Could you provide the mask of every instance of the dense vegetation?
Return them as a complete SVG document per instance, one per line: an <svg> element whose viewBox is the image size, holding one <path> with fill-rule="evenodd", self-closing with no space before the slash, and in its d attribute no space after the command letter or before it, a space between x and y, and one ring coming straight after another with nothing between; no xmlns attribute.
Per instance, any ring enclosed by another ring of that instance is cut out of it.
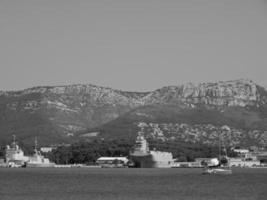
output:
<svg viewBox="0 0 267 200"><path fill-rule="evenodd" d="M53 151L47 155L50 159L58 164L73 164L78 163L93 164L99 157L104 156L129 156L129 152L134 144L134 140L129 140L121 139L119 140L97 140L77 143L70 146L62 146ZM150 150L154 149L164 151L172 152L174 157L179 161L192 161L198 157L216 157L218 154L218 147L210 146L204 146L200 144L186 143L178 141L167 142L163 142L159 140L150 140ZM231 152L228 154L231 155Z"/></svg>
<svg viewBox="0 0 267 200"><path fill-rule="evenodd" d="M128 156L130 148L134 145L134 141L121 139L122 140L97 140L77 143L70 146L64 146L58 147L58 148L47 155L50 159L58 164L68 164L83 163L90 164L95 163L95 162L99 157L104 156Z"/></svg>

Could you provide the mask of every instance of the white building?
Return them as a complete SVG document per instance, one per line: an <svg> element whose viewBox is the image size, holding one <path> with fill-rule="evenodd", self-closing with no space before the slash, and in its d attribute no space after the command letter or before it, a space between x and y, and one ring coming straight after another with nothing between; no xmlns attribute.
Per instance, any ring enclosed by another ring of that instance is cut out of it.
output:
<svg viewBox="0 0 267 200"><path fill-rule="evenodd" d="M258 160L248 160L241 158L230 158L229 161L229 166L234 167L251 167L258 166L260 165L260 161Z"/></svg>
<svg viewBox="0 0 267 200"><path fill-rule="evenodd" d="M51 147L42 147L41 146L40 151L44 153L53 152L51 151L56 148Z"/></svg>
<svg viewBox="0 0 267 200"><path fill-rule="evenodd" d="M97 159L96 163L102 167L105 168L112 168L123 167L127 167L129 160L125 157L101 157Z"/></svg>
<svg viewBox="0 0 267 200"><path fill-rule="evenodd" d="M249 153L249 150L247 149L234 149L233 151L239 154L245 154Z"/></svg>

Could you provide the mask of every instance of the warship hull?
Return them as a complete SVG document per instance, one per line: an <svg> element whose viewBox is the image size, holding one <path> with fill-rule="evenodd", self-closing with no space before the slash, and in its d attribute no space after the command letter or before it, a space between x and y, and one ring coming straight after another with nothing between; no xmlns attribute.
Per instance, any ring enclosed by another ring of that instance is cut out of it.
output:
<svg viewBox="0 0 267 200"><path fill-rule="evenodd" d="M147 155L141 156L131 155L130 158L131 162L132 160L134 164L134 167L139 168L153 168L153 164L152 157L151 155Z"/></svg>
<svg viewBox="0 0 267 200"><path fill-rule="evenodd" d="M26 163L26 167L29 168L40 168L45 167L43 168L48 167L55 167L55 163L28 163L30 162Z"/></svg>

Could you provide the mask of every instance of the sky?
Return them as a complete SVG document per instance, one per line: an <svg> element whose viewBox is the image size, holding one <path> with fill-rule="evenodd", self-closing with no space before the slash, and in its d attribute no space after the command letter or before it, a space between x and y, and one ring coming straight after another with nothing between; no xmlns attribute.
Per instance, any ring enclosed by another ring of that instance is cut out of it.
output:
<svg viewBox="0 0 267 200"><path fill-rule="evenodd" d="M130 91L149 91L170 85L178 85L190 82L196 83L232 80L243 78L248 78L267 88L267 0L146 0L46 0L0 0L0 90L18 90L36 86L80 84L92 84Z"/></svg>

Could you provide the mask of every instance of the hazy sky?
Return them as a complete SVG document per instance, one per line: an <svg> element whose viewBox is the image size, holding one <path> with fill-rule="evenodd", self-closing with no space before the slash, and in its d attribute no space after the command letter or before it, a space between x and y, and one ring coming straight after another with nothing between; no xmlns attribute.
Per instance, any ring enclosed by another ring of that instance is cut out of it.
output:
<svg viewBox="0 0 267 200"><path fill-rule="evenodd" d="M163 0L159 1L153 0L105 0L83 0L0 0L0 90L14 90L43 85L60 85L78 83L90 83L125 90L147 91L170 85L176 85L188 82L207 82L221 80L229 80L243 78L249 78L262 85L267 87L267 0Z"/></svg>

